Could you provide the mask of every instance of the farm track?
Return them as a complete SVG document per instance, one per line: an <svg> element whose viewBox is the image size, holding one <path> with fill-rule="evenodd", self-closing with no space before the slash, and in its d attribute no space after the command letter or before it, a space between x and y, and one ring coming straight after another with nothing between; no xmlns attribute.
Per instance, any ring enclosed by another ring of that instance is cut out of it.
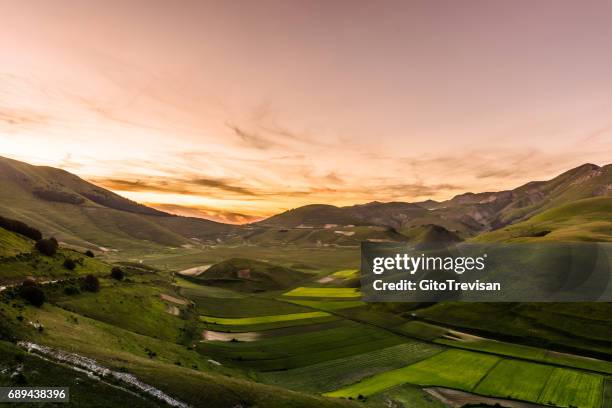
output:
<svg viewBox="0 0 612 408"><path fill-rule="evenodd" d="M19 342L18 345L26 350L30 354L38 357L64 366L76 371L85 373L90 377L106 384L122 390L129 393L142 397L136 390L150 397L153 397L173 407L180 408L190 408L190 405L171 397L160 390L152 386L141 381L133 375L112 370L98 364L95 360L72 353L70 353L29 342ZM110 383L101 379L110 378L125 385L125 387Z"/></svg>

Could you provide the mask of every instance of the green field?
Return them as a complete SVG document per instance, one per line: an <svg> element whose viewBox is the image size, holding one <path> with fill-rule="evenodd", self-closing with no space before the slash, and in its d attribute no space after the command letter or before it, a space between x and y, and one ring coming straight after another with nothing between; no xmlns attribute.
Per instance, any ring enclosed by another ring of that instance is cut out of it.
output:
<svg viewBox="0 0 612 408"><path fill-rule="evenodd" d="M61 307L85 316L101 321L141 334L174 342L178 340L181 329L186 322L179 317L168 313L168 303L161 300L160 295L167 292L157 287L146 284L128 283L124 282L118 283L113 283L103 286L99 293L89 293L85 292L74 296L63 296L56 302Z"/></svg>
<svg viewBox="0 0 612 408"><path fill-rule="evenodd" d="M612 406L612 379L610 378L609 378L605 380L604 385L604 391L603 398L602 407L605 408Z"/></svg>
<svg viewBox="0 0 612 408"><path fill-rule="evenodd" d="M359 298L361 294L358 288L336 288L326 287L322 288L308 287L299 287L286 293L282 296L295 297L303 297L326 298Z"/></svg>
<svg viewBox="0 0 612 408"><path fill-rule="evenodd" d="M292 389L319 393L329 391L338 387L350 384L372 375L404 366L431 356L442 351L442 348L432 345L415 341L410 341L398 345L338 359L323 362L285 371L263 373L259 377L262 381L271 384L280 385Z"/></svg>
<svg viewBox="0 0 612 408"><path fill-rule="evenodd" d="M365 379L355 384L324 394L331 397L349 397L356 398L360 395L367 396L372 395L401 384L409 383L427 386L436 385L470 391L476 386L480 379L498 362L499 358L483 354L451 349L438 354L430 358L402 368L385 372Z"/></svg>
<svg viewBox="0 0 612 408"><path fill-rule="evenodd" d="M266 338L259 341L246 343L236 342L209 342L201 343L198 347L198 351L245 366L262 371L268 371L283 370L315 364L321 362L360 354L396 345L402 343L403 339L388 332L377 328L348 321L344 321L340 326L324 330L308 331L298 334Z"/></svg>
<svg viewBox="0 0 612 408"><path fill-rule="evenodd" d="M549 378L555 367L513 360L502 360L494 367L478 385L474 391L479 394L528 401L537 401Z"/></svg>
<svg viewBox="0 0 612 408"><path fill-rule="evenodd" d="M602 403L603 381L603 376L590 374L568 369L555 368L539 398L538 402L551 405L585 408L600 408Z"/></svg>
<svg viewBox="0 0 612 408"><path fill-rule="evenodd" d="M254 325L258 324L282 322L294 321L308 319L331 316L328 313L320 311L315 312L310 312L276 315L262 316L235 318L227 318L208 316L200 316L200 318L203 322L231 326Z"/></svg>
<svg viewBox="0 0 612 408"><path fill-rule="evenodd" d="M338 310L358 307L362 307L368 305L364 302L360 301L327 301L305 300L289 300L289 302L311 308L326 310Z"/></svg>
<svg viewBox="0 0 612 408"><path fill-rule="evenodd" d="M344 269L346 270L341 270L329 275L337 278L341 278L345 279L354 278L359 276L359 270L357 269Z"/></svg>
<svg viewBox="0 0 612 408"><path fill-rule="evenodd" d="M473 303L443 302L414 312L418 317L445 326L453 327L466 332L477 330L486 337L497 338L511 337L512 342L539 348L570 348L576 350L575 354L581 354L581 349L589 353L595 352L612 357L612 342L609 337L610 317L612 310L612 302L562 304L548 303Z"/></svg>
<svg viewBox="0 0 612 408"><path fill-rule="evenodd" d="M396 328L396 330L407 335L421 339L428 340L433 340L438 338L442 336L448 332L448 330L441 327L418 321L411 321L401 325Z"/></svg>

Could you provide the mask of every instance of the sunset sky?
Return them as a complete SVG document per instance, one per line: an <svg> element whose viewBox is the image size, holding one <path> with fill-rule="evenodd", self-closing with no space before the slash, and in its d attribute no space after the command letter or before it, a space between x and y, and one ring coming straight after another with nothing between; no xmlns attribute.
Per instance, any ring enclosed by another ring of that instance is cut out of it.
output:
<svg viewBox="0 0 612 408"><path fill-rule="evenodd" d="M173 212L232 222L245 222L309 203L351 204L372 201L414 201L449 198L460 193L512 188L533 179L546 179L586 161L601 165L612 161L612 1L545 1L300 1L0 1L0 155L32 163L58 166L129 198Z"/></svg>

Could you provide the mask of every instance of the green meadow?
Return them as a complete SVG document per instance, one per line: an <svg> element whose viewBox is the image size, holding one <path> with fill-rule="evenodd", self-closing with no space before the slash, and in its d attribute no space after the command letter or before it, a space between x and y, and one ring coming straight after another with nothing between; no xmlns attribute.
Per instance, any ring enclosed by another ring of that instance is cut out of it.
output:
<svg viewBox="0 0 612 408"><path fill-rule="evenodd" d="M225 318L209 316L200 316L201 320L207 323L221 324L222 325L231 326L254 325L258 324L282 322L287 322L299 320L310 319L329 316L329 314L325 312L307 312L303 313L298 313L278 315L262 316L235 318Z"/></svg>
<svg viewBox="0 0 612 408"><path fill-rule="evenodd" d="M488 371L498 362L499 358L489 355L458 350L447 350L432 357L408 366L372 376L352 385L324 394L331 397L357 398L359 395L366 396L372 395L401 384L410 383L425 386L431 386L436 385L470 391Z"/></svg>
<svg viewBox="0 0 612 408"><path fill-rule="evenodd" d="M283 296L292 297L321 298L358 298L362 296L358 288L343 288L321 287L299 287L283 294Z"/></svg>

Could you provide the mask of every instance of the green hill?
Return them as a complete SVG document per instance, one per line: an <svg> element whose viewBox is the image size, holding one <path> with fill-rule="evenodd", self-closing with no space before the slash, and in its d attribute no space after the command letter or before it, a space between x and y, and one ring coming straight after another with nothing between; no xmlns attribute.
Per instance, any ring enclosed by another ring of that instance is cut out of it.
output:
<svg viewBox="0 0 612 408"><path fill-rule="evenodd" d="M428 225L413 226L402 229L399 232L408 238L409 242L419 245L441 245L450 244L462 241L462 240L456 233L452 232L441 226L433 224L426 224Z"/></svg>
<svg viewBox="0 0 612 408"><path fill-rule="evenodd" d="M41 281L64 280L77 278L86 274L103 275L108 275L111 269L109 265L99 260L67 248L59 248L56 254L52 256L47 256L40 253L34 248L35 242L18 234L0 228L0 286L18 284L28 277ZM75 262L75 266L72 270L66 267L65 262L69 259Z"/></svg>
<svg viewBox="0 0 612 408"><path fill-rule="evenodd" d="M282 228L360 225L385 226L405 231L407 228L429 224L438 225L464 238L474 236L484 231L494 230L526 219L548 209L582 199L603 196L610 196L612 192L612 164L601 167L591 164L584 164L547 181L534 181L514 189L496 192L465 193L443 202L426 201L418 203L391 202L387 203L374 202L361 205L338 207L327 205L310 205L294 209L269 218L255 225Z"/></svg>
<svg viewBox="0 0 612 408"><path fill-rule="evenodd" d="M612 241L612 197L597 197L582 200L552 208L523 221L498 230L482 234L474 238L474 242L505 242L509 241L518 242L545 241L593 241L608 242Z"/></svg>
<svg viewBox="0 0 612 408"><path fill-rule="evenodd" d="M102 249L155 249L193 245L203 241L215 241L220 234L231 231L234 227L202 219L176 216L141 205L90 183L70 173L59 169L43 166L33 166L22 162L0 157L0 215L21 220L39 229L46 235L53 235L59 240L81 248Z"/></svg>
<svg viewBox="0 0 612 408"><path fill-rule="evenodd" d="M30 251L33 247L33 242L30 240L20 235L6 230L0 227L0 258L10 257L26 252Z"/></svg>
<svg viewBox="0 0 612 408"><path fill-rule="evenodd" d="M306 273L265 262L250 259L238 258L233 258L213 265L203 273L192 279L200 283L212 286L224 287L244 292L259 292L263 291L283 289L296 284L309 276Z"/></svg>

